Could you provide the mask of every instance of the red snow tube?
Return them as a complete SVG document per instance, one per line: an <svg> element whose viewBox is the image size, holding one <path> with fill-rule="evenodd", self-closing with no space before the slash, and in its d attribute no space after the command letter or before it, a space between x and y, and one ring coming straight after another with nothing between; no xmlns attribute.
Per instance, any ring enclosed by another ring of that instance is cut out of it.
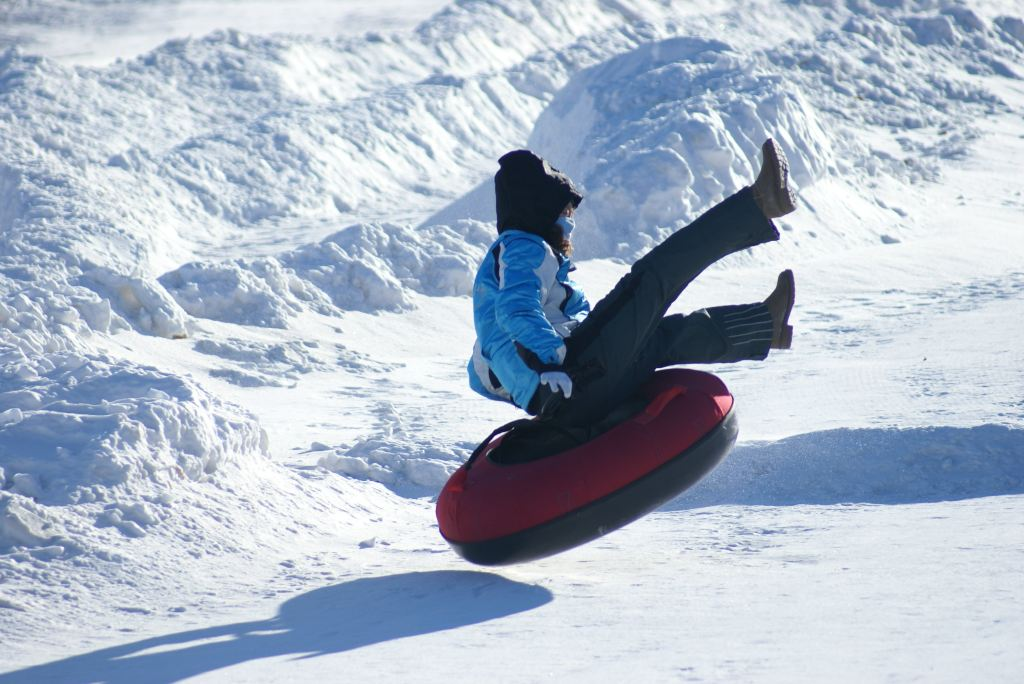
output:
<svg viewBox="0 0 1024 684"><path fill-rule="evenodd" d="M491 456L508 432L490 441L472 463L466 463L453 474L438 497L436 511L441 534L464 559L483 565L501 565L541 558L590 541L647 514L697 482L723 459L735 442L738 432L732 397L723 382L711 374L684 369L658 371L640 393L647 406L589 442L537 460L510 464L497 462Z"/></svg>

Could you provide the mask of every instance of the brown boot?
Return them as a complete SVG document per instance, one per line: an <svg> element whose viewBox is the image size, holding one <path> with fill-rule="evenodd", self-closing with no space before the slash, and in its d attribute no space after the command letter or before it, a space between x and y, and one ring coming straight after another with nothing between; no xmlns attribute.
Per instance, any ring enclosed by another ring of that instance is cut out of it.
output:
<svg viewBox="0 0 1024 684"><path fill-rule="evenodd" d="M772 293L764 300L764 304L769 310L772 320L772 340L770 344L770 349L790 349L792 344L793 328L787 323L795 302L795 279L792 271L787 269L779 274L776 287Z"/></svg>
<svg viewBox="0 0 1024 684"><path fill-rule="evenodd" d="M788 184L788 162L783 152L773 139L769 138L762 145L763 162L759 173L752 187L754 199L766 217L770 219L777 218L795 211L795 197Z"/></svg>

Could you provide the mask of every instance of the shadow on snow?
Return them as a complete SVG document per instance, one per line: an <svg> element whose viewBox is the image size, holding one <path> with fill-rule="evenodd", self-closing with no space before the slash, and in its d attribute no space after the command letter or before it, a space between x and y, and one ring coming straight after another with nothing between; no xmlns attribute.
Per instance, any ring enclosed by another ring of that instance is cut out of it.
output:
<svg viewBox="0 0 1024 684"><path fill-rule="evenodd" d="M660 510L682 510L722 504L751 505L779 505L861 503L895 504L932 502L1024 493L1024 430L994 424L968 428L934 427L915 429L840 429L804 434L774 442L740 444L707 478Z"/></svg>
<svg viewBox="0 0 1024 684"><path fill-rule="evenodd" d="M544 588L515 582L490 573L465 571L414 572L410 573L362 579L310 591L284 602L275 618L193 630L146 639L0 675L0 682L76 682L141 683L172 682L257 659L286 656L309 658L346 651L373 644L475 624L536 608L551 601L553 595Z"/></svg>

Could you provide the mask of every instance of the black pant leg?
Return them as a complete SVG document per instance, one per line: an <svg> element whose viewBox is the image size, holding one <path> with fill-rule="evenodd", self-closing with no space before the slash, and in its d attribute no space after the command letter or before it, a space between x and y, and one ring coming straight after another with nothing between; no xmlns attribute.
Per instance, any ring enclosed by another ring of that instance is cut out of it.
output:
<svg viewBox="0 0 1024 684"><path fill-rule="evenodd" d="M770 350L773 328L771 314L767 306L762 301L752 304L712 307L702 311L710 325L714 326L725 346L720 356L709 362L720 363L728 363L749 360L762 360L767 357ZM700 361L675 361L672 363L687 363ZM685 350L680 353L685 355Z"/></svg>
<svg viewBox="0 0 1024 684"><path fill-rule="evenodd" d="M684 364L713 363L722 358L728 350L728 341L713 321L705 309L686 315L673 315L664 317L649 340L646 349L642 355L650 372L662 367Z"/></svg>
<svg viewBox="0 0 1024 684"><path fill-rule="evenodd" d="M638 357L651 372L655 369L674 365L724 363L752 360L763 360L769 354L772 329L771 315L766 306L761 302L752 304L714 307L699 310L687 315L676 314L663 318L642 354Z"/></svg>

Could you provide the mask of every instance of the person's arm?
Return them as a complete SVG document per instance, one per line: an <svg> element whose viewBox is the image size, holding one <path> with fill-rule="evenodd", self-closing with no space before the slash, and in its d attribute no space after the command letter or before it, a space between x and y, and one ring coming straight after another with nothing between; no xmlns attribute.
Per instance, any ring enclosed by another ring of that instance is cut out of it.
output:
<svg viewBox="0 0 1024 684"><path fill-rule="evenodd" d="M590 312L590 305L579 285L572 281L568 281L562 284L567 290L567 298L562 307L562 311L568 318L582 322Z"/></svg>
<svg viewBox="0 0 1024 684"><path fill-rule="evenodd" d="M545 288L555 284L552 271L552 283L543 283L543 267L547 251L545 246L527 238L507 240L499 255L499 289L495 302L495 312L497 323L516 343L534 355L543 364L549 366L559 366L564 359L565 349L562 338L554 329L542 311L542 298L546 293Z"/></svg>

